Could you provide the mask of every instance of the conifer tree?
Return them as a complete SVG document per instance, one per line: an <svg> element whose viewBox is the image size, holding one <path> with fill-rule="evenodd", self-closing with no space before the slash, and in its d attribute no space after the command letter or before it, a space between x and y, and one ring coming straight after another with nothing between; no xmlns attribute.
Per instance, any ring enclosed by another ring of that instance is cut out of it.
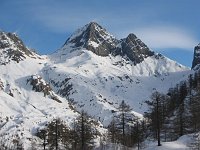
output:
<svg viewBox="0 0 200 150"><path fill-rule="evenodd" d="M147 104L149 108L149 113L148 111L145 115L151 122L150 126L153 133L154 133L158 143L158 146L161 146L161 136L160 138L162 124L163 120L162 122L163 117L162 116L163 112L161 111L163 111L162 106L163 108L162 104L164 104L163 99L164 98L163 94L160 93L156 91L157 92L154 92L151 96L151 101L146 101Z"/></svg>
<svg viewBox="0 0 200 150"><path fill-rule="evenodd" d="M133 126L135 120L135 116L134 115L131 111L132 110L129 105L122 101L119 106L118 109L118 113L117 111L113 118L113 119L109 125L108 128L108 137L112 143L120 143L125 146L131 146L132 141L131 141L130 137L131 131L131 126Z"/></svg>
<svg viewBox="0 0 200 150"><path fill-rule="evenodd" d="M86 112L82 111L80 115L76 120L75 125L75 131L77 135L76 139L77 138L78 138L77 149L86 150L88 150L92 148L92 145L91 140L93 139L94 133L93 135L92 125L92 121L89 116Z"/></svg>
<svg viewBox="0 0 200 150"><path fill-rule="evenodd" d="M125 145L125 128L128 122L128 120L131 120L132 119L129 114L130 114L131 109L130 106L125 103L124 100L123 100L119 106L118 110L119 110L120 115L119 115L121 122L120 120L120 124L122 128L122 144Z"/></svg>
<svg viewBox="0 0 200 150"><path fill-rule="evenodd" d="M49 124L48 123L46 128L39 131L38 132L36 135L43 140L43 144L42 142L43 148L44 150L48 147L47 146L51 149L59 149L61 147L69 148L70 147L67 147L71 145L70 140L69 134L69 130L68 128L62 120L58 119L54 119Z"/></svg>

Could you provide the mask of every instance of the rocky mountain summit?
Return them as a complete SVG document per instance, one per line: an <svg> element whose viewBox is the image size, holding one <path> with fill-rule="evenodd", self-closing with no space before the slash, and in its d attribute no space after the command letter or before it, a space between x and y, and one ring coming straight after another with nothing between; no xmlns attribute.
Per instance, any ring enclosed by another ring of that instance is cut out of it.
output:
<svg viewBox="0 0 200 150"><path fill-rule="evenodd" d="M84 48L94 53L99 56L105 56L103 57L110 55L110 54L114 56L119 55L124 56L130 60L134 62L135 65L141 62L146 58L154 55L154 52L149 49L145 44L132 33L127 36L127 38L121 39L119 40L109 33L105 29L95 22L91 22L83 27L83 28L79 29L68 39L67 40L62 48L61 47L62 50L67 49L71 49L71 52L78 49Z"/></svg>
<svg viewBox="0 0 200 150"><path fill-rule="evenodd" d="M94 22L92 22L82 27L84 28L79 29L65 42L64 47L70 45L71 48L84 48L91 51L100 56L107 56L111 53L114 48L115 50L116 45L118 41L104 29L101 26Z"/></svg>

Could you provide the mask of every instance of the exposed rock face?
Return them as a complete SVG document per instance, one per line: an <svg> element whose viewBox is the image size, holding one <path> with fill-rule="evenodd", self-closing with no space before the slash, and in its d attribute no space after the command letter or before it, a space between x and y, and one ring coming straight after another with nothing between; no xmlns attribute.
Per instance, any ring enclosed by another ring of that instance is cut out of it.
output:
<svg viewBox="0 0 200 150"><path fill-rule="evenodd" d="M5 64L10 62L10 60L12 60L18 62L25 59L27 55L28 56L31 56L32 54L32 52L23 44L22 40L18 38L16 34L1 32L0 33L0 50L1 64Z"/></svg>
<svg viewBox="0 0 200 150"><path fill-rule="evenodd" d="M127 55L128 58L136 64L141 62L146 58L150 56L154 55L154 52L150 51L148 47L139 39L133 34L129 34L127 38L123 39L121 45L123 54Z"/></svg>
<svg viewBox="0 0 200 150"><path fill-rule="evenodd" d="M84 28L80 29L66 41L65 45L70 44L72 44L71 48L84 48L91 51L100 56L108 56L115 47L118 41L104 29L101 26L94 22L92 22L82 27Z"/></svg>
<svg viewBox="0 0 200 150"><path fill-rule="evenodd" d="M3 90L4 86L2 81L1 80L0 78L0 91Z"/></svg>
<svg viewBox="0 0 200 150"><path fill-rule="evenodd" d="M30 76L32 77L28 79L27 82L28 84L30 81L30 85L32 85L32 90L36 91L37 92L43 92L45 97L48 96L50 96L50 98L60 103L62 102L58 99L57 95L56 97L52 89L49 84L48 84L43 80L41 76L37 75L32 75L34 76Z"/></svg>
<svg viewBox="0 0 200 150"><path fill-rule="evenodd" d="M200 64L200 44L198 44L194 49L194 55L192 64L192 68L193 68L198 65Z"/></svg>
<svg viewBox="0 0 200 150"><path fill-rule="evenodd" d="M91 51L97 55L102 56L107 56L110 54L114 55L114 56L118 55L127 56L130 60L134 62L135 65L141 62L146 58L150 56L154 55L154 52L150 51L148 47L139 39L133 34L129 34L127 38L119 40L115 38L99 25L95 22L91 22L80 29L71 36L65 43L62 49L67 49L72 48L71 52L72 51L79 49L84 48L90 51Z"/></svg>

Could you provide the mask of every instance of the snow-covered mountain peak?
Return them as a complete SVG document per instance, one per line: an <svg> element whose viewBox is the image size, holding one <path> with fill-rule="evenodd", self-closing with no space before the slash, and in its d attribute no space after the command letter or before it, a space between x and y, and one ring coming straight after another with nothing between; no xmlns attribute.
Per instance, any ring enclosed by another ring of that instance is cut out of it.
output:
<svg viewBox="0 0 200 150"><path fill-rule="evenodd" d="M153 53L136 35L132 33L127 36L126 38L119 40L109 33L105 29L95 22L92 22L77 30L65 43L61 49L56 52L58 53L53 54L55 59L55 57L59 58L64 55L68 55L73 52L78 50L79 51L83 50L83 49L91 51L95 54L99 56L103 56L105 57L111 55L115 56L119 55L132 61L134 65L136 65L141 62L146 58L154 55L154 51Z"/></svg>
<svg viewBox="0 0 200 150"><path fill-rule="evenodd" d="M67 53L78 49L84 48L100 56L108 56L115 47L118 41L119 40L116 40L114 36L107 32L105 29L95 22L92 22L79 29L73 34L71 36L65 43L63 47L62 46L61 51L67 51Z"/></svg>
<svg viewBox="0 0 200 150"><path fill-rule="evenodd" d="M114 36L107 32L106 29L105 29L101 26L95 22L89 22L91 23L87 24L83 27L79 29L71 35L69 39L68 38L65 44L72 43L76 44L74 45L78 47L80 46L84 46L84 44L89 44L86 42L92 41L97 43L98 44L99 44L101 40L107 40L112 39L110 40L114 39Z"/></svg>
<svg viewBox="0 0 200 150"><path fill-rule="evenodd" d="M12 61L16 61L18 64L18 62L23 60L27 57L34 57L35 54L28 49L24 44L22 40L14 33L8 33L1 31L0 32L0 64L2 64L4 65L8 63L12 60Z"/></svg>

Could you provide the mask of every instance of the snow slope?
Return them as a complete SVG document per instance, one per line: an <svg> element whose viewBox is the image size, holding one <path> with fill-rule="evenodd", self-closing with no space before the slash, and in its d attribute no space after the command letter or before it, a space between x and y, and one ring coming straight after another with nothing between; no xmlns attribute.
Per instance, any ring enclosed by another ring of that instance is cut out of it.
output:
<svg viewBox="0 0 200 150"><path fill-rule="evenodd" d="M189 134L191 135L185 135L181 137L175 141L169 142L161 142L162 146L157 146L157 142L155 141L145 141L140 149L143 150L188 150L195 149L195 148L191 146L192 140L194 140L193 138L193 134ZM100 146L94 150L101 150L102 148L102 147L107 150L125 150L123 149L130 150L138 150L137 145L133 148L124 147L123 145L117 144L108 143L103 146Z"/></svg>
<svg viewBox="0 0 200 150"><path fill-rule="evenodd" d="M25 146L27 149L31 141L27 139L32 139L34 134L39 128L43 128L45 124L49 121L58 117L66 121L70 126L70 124L78 114L70 109L68 102L63 98L55 94L61 102L61 104L47 96L45 98L43 92L36 92L32 90L32 87L27 81L32 75L37 74L41 74L41 71L48 61L44 56L42 60L37 60L30 58L28 58L22 62L18 63L12 62L5 66L1 66L1 71L0 78L4 86L2 91L0 91L0 118L5 121L1 125L0 135L4 135L6 134L5 138L9 139L11 141L17 137L17 136L25 142Z"/></svg>
<svg viewBox="0 0 200 150"><path fill-rule="evenodd" d="M179 138L178 140L170 142L162 142L162 146L158 146L155 144L157 144L156 142L148 143L148 147L147 145L145 149L144 147L144 150L189 150L191 149L190 145L192 141L193 136L192 134L190 135L185 135Z"/></svg>
<svg viewBox="0 0 200 150"><path fill-rule="evenodd" d="M102 57L84 49L80 49L79 51L74 51L68 55L56 54L61 56L60 58L52 56L50 61L54 61L53 66L48 66L46 69L49 75L47 80L53 81L59 85L64 79L68 78L68 84L73 86L69 95L63 95L73 100L77 109L79 110L83 109L87 111L92 115L107 125L107 124L112 116L112 110L116 110L123 99L129 104L135 112L142 114L146 109L143 103L147 100L153 91L157 90L161 92L167 92L168 88L175 86L180 81L186 78L191 71L187 68L165 57L158 54L156 56L148 57L142 62L136 65L120 56L115 56L110 55L107 57ZM64 87L60 86L56 87L52 85L55 91L60 92L58 91ZM63 51L59 52L63 54Z"/></svg>

